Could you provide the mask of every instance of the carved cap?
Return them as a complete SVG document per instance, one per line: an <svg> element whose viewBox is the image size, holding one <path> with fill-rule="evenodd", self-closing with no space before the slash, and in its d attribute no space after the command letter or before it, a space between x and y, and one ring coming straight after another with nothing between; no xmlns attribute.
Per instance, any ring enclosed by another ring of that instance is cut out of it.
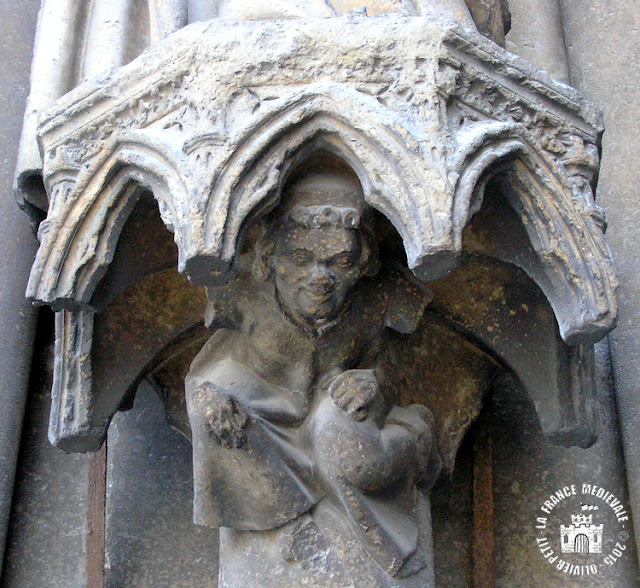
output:
<svg viewBox="0 0 640 588"><path fill-rule="evenodd" d="M344 217L345 226L357 227L367 208L365 204L363 191L359 179L353 170L341 161L327 153L326 157L316 156L299 166L290 177L283 190L282 199L276 215L282 219L299 216L300 210L313 211L318 223L323 224L323 218L338 214Z"/></svg>

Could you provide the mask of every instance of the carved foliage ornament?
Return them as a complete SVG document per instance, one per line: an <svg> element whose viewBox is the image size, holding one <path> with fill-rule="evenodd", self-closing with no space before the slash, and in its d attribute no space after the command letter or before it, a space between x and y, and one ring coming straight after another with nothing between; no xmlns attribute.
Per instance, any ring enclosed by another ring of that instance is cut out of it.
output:
<svg viewBox="0 0 640 588"><path fill-rule="evenodd" d="M109 263L120 230L138 193L131 184L152 188L166 225L175 232L180 270L199 284L225 283L235 272L238 245L246 225L276 204L275 199L291 165L319 144L337 153L358 172L367 202L387 216L402 236L411 269L422 279L436 279L456 267L463 229L481 202L483 185L498 169L513 180L513 204L521 216L540 260L539 282L556 311L562 335L569 341L595 341L612 327L615 315L615 281L601 229L603 216L593 203L590 181L597 163L597 144L602 128L599 116L569 88L554 83L478 35L415 18L341 18L288 25L270 22L189 26L99 83L87 83L67 95L45 119L40 130L45 154L45 177L51 197L50 212L40 231L41 244L28 287L29 298L58 308L91 306L91 295ZM74 189L56 189L63 168L66 187L76 169Z"/></svg>

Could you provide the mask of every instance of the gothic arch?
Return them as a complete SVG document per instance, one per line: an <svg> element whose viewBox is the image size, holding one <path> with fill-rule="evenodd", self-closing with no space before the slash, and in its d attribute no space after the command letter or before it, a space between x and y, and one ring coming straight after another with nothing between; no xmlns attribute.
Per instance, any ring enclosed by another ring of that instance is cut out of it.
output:
<svg viewBox="0 0 640 588"><path fill-rule="evenodd" d="M133 132L120 134L104 151L104 155L79 174L74 188L58 210L49 216L40 229L41 245L34 264L27 289L28 298L36 302L49 304L56 310L63 308L76 308L89 306L94 291L112 259L121 230L144 189L150 189L158 203L163 222L174 235L180 255L191 245L193 226L187 157L160 142L142 134Z"/></svg>
<svg viewBox="0 0 640 588"><path fill-rule="evenodd" d="M454 241L456 250L460 251L464 227L481 206L487 184L497 178L502 191L521 221L535 255L534 259L523 256L503 259L514 263L526 271L542 289L554 310L563 339L569 343L594 343L614 327L616 315L615 277L602 232L587 210L576 209L571 178L549 154L533 144L524 127L518 123L480 123L465 134L456 163L459 173L453 196Z"/></svg>
<svg viewBox="0 0 640 588"><path fill-rule="evenodd" d="M245 229L274 206L290 168L315 149L329 149L357 172L367 202L390 220L402 238L410 268L419 278L429 281L445 275L458 264L464 228L481 205L487 181L499 177L510 204L519 215L537 259L512 261L526 270L546 294L557 317L563 339L570 343L595 342L611 329L615 320L615 280L601 231L585 206L577 210L571 177L560 163L534 143L523 124L488 121L472 124L455 135L458 147L447 164L433 149L433 138L409 130L408 124L400 125L374 97L355 90L318 86L271 109L258 121L250 121L235 137L227 138L226 155L208 183L197 173L189 156L153 131L119 131L98 160L80 172L75 187L66 199L58 198L41 230L42 243L29 281L28 296L34 301L51 304L55 309L89 306L93 292L110 262L121 228L140 194L140 186L150 189L158 202L164 223L173 231L179 253L178 270L203 286L225 283L234 274L238 251Z"/></svg>
<svg viewBox="0 0 640 588"><path fill-rule="evenodd" d="M328 91L315 90L276 112L271 112L257 124L252 124L224 163L207 199L204 226L205 253L198 258L187 261L185 271L197 282L224 283L231 274L238 244L245 226L277 204L277 195L285 180L289 169L313 150L320 148L328 149L344 160L359 176L367 202L386 216L397 229L403 240L410 266L416 274L425 277L425 269L440 252L448 253L450 219L425 192L427 187L440 195L446 194L447 182L440 170L425 157L420 140L413 137L405 128L393 123L374 98L354 92L342 92L337 96L330 96Z"/></svg>

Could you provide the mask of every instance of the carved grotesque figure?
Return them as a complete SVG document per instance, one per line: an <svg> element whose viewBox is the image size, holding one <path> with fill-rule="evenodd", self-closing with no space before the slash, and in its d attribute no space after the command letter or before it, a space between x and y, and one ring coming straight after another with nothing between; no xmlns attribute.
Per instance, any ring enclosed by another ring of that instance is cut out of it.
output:
<svg viewBox="0 0 640 588"><path fill-rule="evenodd" d="M337 554L343 541L362 554L371 568L372 585L393 586L429 567L431 554L428 506L418 487L431 487L441 464L434 444L432 416L424 406L396 407L392 352L387 344L390 330L406 334L416 329L429 295L395 268L381 268L369 209L365 207L358 179L343 169L310 170L288 182L279 208L266 221L264 234L257 243L253 264L242 263L240 275L229 287L210 289L207 323L219 328L195 359L186 381L187 403L194 444L195 522L202 524L249 531L277 530L281 546L278 565L303 566L300 553L315 551L312 547L285 548L281 545L291 526L304 524L314 531L309 545L325 544ZM347 560L325 565L323 572L348 578L351 564Z"/></svg>
<svg viewBox="0 0 640 588"><path fill-rule="evenodd" d="M340 209L330 206L308 207L301 206L292 212L291 219L281 230L276 243L275 262L275 277L276 291L284 309L291 318L302 325L317 327L332 321L344 307L348 295L362 273L362 243L358 233L353 230L353 226L358 220L358 213L353 209Z"/></svg>

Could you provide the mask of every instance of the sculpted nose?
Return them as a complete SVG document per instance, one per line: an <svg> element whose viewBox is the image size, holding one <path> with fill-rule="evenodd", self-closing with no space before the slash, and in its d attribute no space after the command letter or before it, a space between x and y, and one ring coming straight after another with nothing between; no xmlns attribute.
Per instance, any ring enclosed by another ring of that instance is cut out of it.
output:
<svg viewBox="0 0 640 588"><path fill-rule="evenodd" d="M311 285L324 286L330 286L334 284L335 280L335 276L331 269L325 265L316 263L312 269L310 279L309 281Z"/></svg>

